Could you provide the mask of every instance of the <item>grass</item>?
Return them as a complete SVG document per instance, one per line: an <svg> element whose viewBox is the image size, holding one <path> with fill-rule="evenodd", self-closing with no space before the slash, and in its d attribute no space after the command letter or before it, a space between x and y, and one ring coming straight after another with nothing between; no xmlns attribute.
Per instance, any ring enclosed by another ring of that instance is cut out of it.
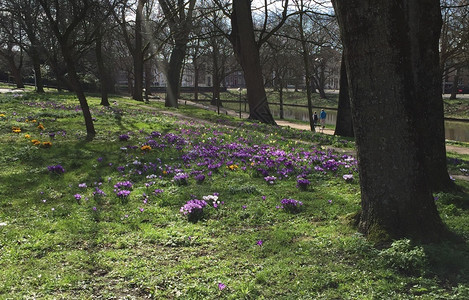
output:
<svg viewBox="0 0 469 300"><path fill-rule="evenodd" d="M328 147L353 148L353 141L308 132L244 122L191 107L182 107L178 110L164 108L161 103L142 104L114 96L110 109L100 108L98 98L89 98L98 134L93 141L86 141L82 116L74 96L66 93L48 93L44 95L26 93L22 95L0 95L0 182L0 299L88 299L93 298L146 299L467 299L469 295L469 247L469 183L458 179L459 192L434 194L443 221L465 241L420 246L405 240L397 241L390 249L376 249L350 224L360 207L360 189L353 159L329 152ZM198 222L190 222L179 210L188 200L215 194L222 203L216 210L210 201ZM278 207L284 198L293 198L304 203L296 214ZM119 198L114 190L116 184L128 180L133 184L129 197ZM466 154L449 157L453 171L463 168L469 159ZM311 182L305 191L296 187L298 174ZM46 167L62 165L66 173L54 175ZM187 184L174 182L174 176L179 173L188 174ZM206 175L203 183L197 183L194 177L199 174ZM347 183L341 175L351 173L355 177ZM337 162L328 166L314 156ZM265 180L266 175L275 176L274 185ZM152 150L142 151L142 145L150 145ZM12 132L12 127L20 127L21 133ZM107 195L93 195L98 189ZM51 147L44 146L43 141L51 141ZM41 145L33 145L32 139L40 141Z"/></svg>

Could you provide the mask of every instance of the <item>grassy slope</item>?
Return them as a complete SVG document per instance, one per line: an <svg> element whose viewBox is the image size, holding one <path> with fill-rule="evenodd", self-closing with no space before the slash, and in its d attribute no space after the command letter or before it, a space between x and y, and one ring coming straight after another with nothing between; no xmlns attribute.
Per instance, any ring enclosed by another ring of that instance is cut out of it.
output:
<svg viewBox="0 0 469 300"><path fill-rule="evenodd" d="M469 269L467 241L469 237L468 183L459 183L463 192L435 194L442 218L466 243L417 246L401 243L388 250L375 250L350 224L351 216L359 210L359 186L357 182L347 183L341 178L344 169L326 174L312 172L307 176L313 183L306 192L296 189L296 174L270 185L247 163L234 161L238 168L220 168L199 185L191 176L188 185L176 185L168 172L175 165L185 170L198 169L195 163L189 167L180 160L181 154L190 152L194 145L216 140L222 145L230 143L267 144L290 153L325 149L327 143L336 146L350 144L323 135L248 124L241 125L227 117L221 117L191 108L180 109L198 117L206 116L219 125L161 115L157 111L165 108L153 103L155 111L127 107L126 100L117 98L111 109L100 109L98 99L90 98L98 134L92 142L86 142L82 117L74 97L67 94L49 94L40 99L29 93L24 98L2 95L0 101L0 136L0 182L0 298L48 298L71 299L103 298L260 299L394 299L417 298L465 299L469 297ZM219 209L207 208L205 219L195 224L187 221L179 212L179 208L194 195L198 198L217 192L224 203ZM146 154L126 146L142 145L151 131L176 134L191 142L180 151L169 146L162 151L155 148ZM131 180L134 184L130 198L123 202L114 195L113 185L122 180ZM304 203L301 213L293 214L276 208L282 198L294 198ZM162 178L147 178L136 173L140 163L157 163L162 168L154 172ZM61 175L50 174L46 166L62 164L67 172ZM32 146L31 139L53 142L50 148ZM469 157L459 156L453 167L460 168L469 161ZM92 195L98 183L107 196L99 198ZM129 134L130 141L119 141L120 134ZM11 126L20 126L22 133L12 133ZM39 121L46 127L42 132L36 128ZM83 196L79 202L73 196L78 193ZM218 283L226 284L226 289L219 290ZM153 191L158 188L164 191L156 196ZM117 166L126 167L122 173L117 170ZM78 187L86 182L87 188Z"/></svg>

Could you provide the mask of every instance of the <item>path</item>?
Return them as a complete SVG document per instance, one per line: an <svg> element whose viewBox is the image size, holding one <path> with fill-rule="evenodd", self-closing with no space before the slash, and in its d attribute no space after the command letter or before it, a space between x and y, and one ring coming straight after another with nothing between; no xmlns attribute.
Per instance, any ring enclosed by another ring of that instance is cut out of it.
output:
<svg viewBox="0 0 469 300"><path fill-rule="evenodd" d="M291 122L284 120L276 120L276 123L280 126L285 126L297 129L304 130L310 130L309 124L303 124ZM190 105L217 112L218 107L211 105L204 105L206 104L191 102L193 101L179 100L180 105ZM447 152L451 152L465 155L469 155L469 147L463 147L452 145L446 145ZM220 107L220 113L232 116L239 116L239 111L230 110ZM334 130L326 127L323 131L322 128L319 132L332 135L334 134ZM240 116L244 119L247 119L249 115L246 113L242 112Z"/></svg>

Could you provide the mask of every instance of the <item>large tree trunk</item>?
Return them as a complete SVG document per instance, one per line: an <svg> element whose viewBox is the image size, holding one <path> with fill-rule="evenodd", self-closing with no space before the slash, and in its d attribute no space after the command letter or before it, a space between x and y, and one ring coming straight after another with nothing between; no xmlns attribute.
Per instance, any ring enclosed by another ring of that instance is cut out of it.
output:
<svg viewBox="0 0 469 300"><path fill-rule="evenodd" d="M165 102L165 107L178 107L178 100L180 93L180 83L181 73L187 46L187 41L177 41L172 51L168 67L167 78L167 90Z"/></svg>
<svg viewBox="0 0 469 300"><path fill-rule="evenodd" d="M21 66L17 66L13 55L8 55L4 57L7 59L7 60L12 77L13 76L17 88L24 88L24 85L21 73Z"/></svg>
<svg viewBox="0 0 469 300"><path fill-rule="evenodd" d="M29 47L29 51L28 53L31 59L33 66L35 81L36 92L39 93L44 93L44 88L42 76L41 65L41 61L40 48L41 48L38 44L38 42L35 37L31 37L29 33L28 32L28 36L31 42L31 46ZM33 35L33 33L30 34Z"/></svg>
<svg viewBox="0 0 469 300"><path fill-rule="evenodd" d="M44 88L42 76L40 60L39 59L32 56L31 57L31 58L33 62L33 67L34 71L35 81L36 92L39 93L45 93Z"/></svg>
<svg viewBox="0 0 469 300"><path fill-rule="evenodd" d="M77 96L83 113L87 134L87 139L91 139L95 136L96 132L94 126L90 110L84 92L83 88L79 79L74 65L75 61L70 54L71 52L65 47L63 47L63 53L68 73L69 81L73 89Z"/></svg>
<svg viewBox="0 0 469 300"><path fill-rule="evenodd" d="M419 110L415 115L416 128L418 129L419 145L424 156L425 172L431 191L445 190L453 188L454 184L447 171L444 123L444 109L442 97L441 72L439 62L439 40L442 23L440 6L438 1L426 0L421 2L409 1L410 12L409 19L410 34L414 38L410 38L413 68L413 75L415 82L415 96L414 100Z"/></svg>
<svg viewBox="0 0 469 300"><path fill-rule="evenodd" d="M334 134L345 137L354 137L352 115L349 95L348 90L348 83L346 70L345 63L345 58L343 53L342 58L340 70L340 85L338 107L337 118L335 132Z"/></svg>
<svg viewBox="0 0 469 300"><path fill-rule="evenodd" d="M104 60L102 53L102 37L103 36L99 35L96 40L96 45L95 50L98 70L100 83L101 97L101 102L100 104L104 106L110 106L109 100L108 97L108 81L109 83L107 71L105 67Z"/></svg>
<svg viewBox="0 0 469 300"><path fill-rule="evenodd" d="M220 74L219 57L219 48L217 44L217 41L213 38L211 39L212 49L212 77L213 81L212 96L211 105L213 105L221 107L222 105L220 97L220 87L222 79Z"/></svg>
<svg viewBox="0 0 469 300"><path fill-rule="evenodd" d="M215 74L213 74L213 79L212 96L211 105L215 105L222 106L221 100L220 97L220 81L219 76L215 76Z"/></svg>
<svg viewBox="0 0 469 300"><path fill-rule="evenodd" d="M363 1L335 0L333 2L338 19L345 50L346 63L359 163L362 206L359 229L375 241L393 238L412 237L424 240L438 240L444 231L444 227L438 213L425 174L425 158L420 146L419 131L416 120L421 117L422 109L416 98L416 86L421 82L415 76L415 64L426 63L431 72L434 66L412 53L411 44L414 39L420 39L414 34L418 32L423 37L428 34L428 27L432 28L439 20L432 17L419 25L426 30L415 31L415 18L427 13L427 4L431 7L438 4L438 0L428 0L420 1L422 7L408 6L410 1L395 1L379 0L372 3Z"/></svg>
<svg viewBox="0 0 469 300"><path fill-rule="evenodd" d="M146 0L138 0L137 10L136 10L135 33L135 52L133 57L134 67L134 77L133 98L138 101L143 101L143 95L142 97L143 89L143 82L144 64L143 43L142 30L143 8Z"/></svg>
<svg viewBox="0 0 469 300"><path fill-rule="evenodd" d="M302 56L304 65L305 77L306 90L307 96L308 116L310 125L310 130L315 133L315 126L313 118L312 99L312 89L311 84L312 80L310 72L309 55L309 51L307 45L307 41L303 30L304 22L303 20L304 16L303 11L300 15L300 26L299 26L302 49ZM301 9L304 9L303 4Z"/></svg>
<svg viewBox="0 0 469 300"><path fill-rule="evenodd" d="M232 30L230 39L233 45L236 56L243 70L247 89L247 96L250 112L249 119L257 120L263 123L272 124L276 124L268 105L267 98L264 86L262 70L260 62L259 50L255 41L252 17L251 11L250 0L233 1L233 11L231 17Z"/></svg>

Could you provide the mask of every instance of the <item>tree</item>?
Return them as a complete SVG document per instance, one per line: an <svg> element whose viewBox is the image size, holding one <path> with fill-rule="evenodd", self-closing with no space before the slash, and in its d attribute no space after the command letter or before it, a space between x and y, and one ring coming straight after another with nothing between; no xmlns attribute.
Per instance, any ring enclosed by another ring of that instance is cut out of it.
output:
<svg viewBox="0 0 469 300"><path fill-rule="evenodd" d="M206 47L206 52L210 59L206 63L206 71L212 75L212 98L210 104L217 106L222 106L222 103L220 99L221 87L227 74L239 70L238 66L232 57L233 57L233 48L230 43L226 33L229 27L229 21L227 21L222 11L219 10L210 6L205 6L202 13L201 30L199 38L203 39Z"/></svg>
<svg viewBox="0 0 469 300"><path fill-rule="evenodd" d="M261 37L256 44L251 8L251 2L248 0L240 0L238 1L233 1L233 8L230 16L231 24L231 32L229 37L234 49L235 54L244 72L247 91L247 96L250 113L249 118L269 124L276 124L268 105L262 74L262 70L260 62L259 49L263 41ZM286 14L286 8L288 4L287 0L285 6L285 16Z"/></svg>
<svg viewBox="0 0 469 300"><path fill-rule="evenodd" d="M433 123L443 123L442 108L437 112L436 105L427 102L426 96L441 97L441 84L433 79L439 74L438 61L438 39L441 26L441 18L438 0L406 1L375 1L372 5L368 2L356 0L334 0L333 3L339 24L345 53L345 58L359 163L362 206L359 229L373 239L401 238L408 236L424 240L434 240L440 238L445 229L436 209L428 179L425 174L428 168L423 137L427 133L424 126L428 125L427 114L432 111ZM424 80L429 80L424 86L430 90L425 94L420 87Z"/></svg>
<svg viewBox="0 0 469 300"><path fill-rule="evenodd" d="M192 21L196 0L190 0L186 3L182 0L158 0L162 9L171 32L171 37L174 43L168 66L167 75L167 87L165 103L165 107L178 107L178 100L180 89L180 81L183 64L184 59L186 55L187 46L189 39L189 34L192 28Z"/></svg>
<svg viewBox="0 0 469 300"><path fill-rule="evenodd" d="M123 1L118 7L120 11L118 16L117 12L114 15L115 19L119 22L125 43L132 57L133 69L133 84L128 86L133 99L139 101L143 101L144 62L145 52L148 50L149 44L145 42L143 37L144 11L144 7L148 0L136 0L136 2L128 1ZM129 22L129 15L135 15L135 19L133 23Z"/></svg>
<svg viewBox="0 0 469 300"><path fill-rule="evenodd" d="M41 44L39 32L40 30L40 17L41 9L36 0L7 0L5 3L5 7L11 14L24 32L25 38L17 41L19 46L27 53L32 62L35 80L36 92L40 93L44 93L41 66L44 59L44 55L42 55L44 48Z"/></svg>
<svg viewBox="0 0 469 300"><path fill-rule="evenodd" d="M450 99L456 99L456 96L458 88L459 77L463 68L469 68L469 5L467 1L459 0L441 0L441 7L443 19L443 26L441 31L440 44L440 65L442 72L442 77L444 82L447 83L452 75L452 86Z"/></svg>
<svg viewBox="0 0 469 300"><path fill-rule="evenodd" d="M305 25L305 8L303 0L300 0L297 4L300 12L299 17L299 27L300 39L305 75L305 82L307 95L308 111L308 117L310 125L311 131L315 131L313 116L312 105L312 80L310 71L310 53L308 45L308 42L306 38L304 29Z"/></svg>
<svg viewBox="0 0 469 300"><path fill-rule="evenodd" d="M334 134L345 137L354 137L352 116L348 86L348 80L346 70L344 53L342 55L340 71L340 84L338 106L336 126Z"/></svg>
<svg viewBox="0 0 469 300"><path fill-rule="evenodd" d="M1 4L0 9L0 58L3 58L8 64L10 73L15 80L16 86L18 88L24 88L24 85L22 77L23 51L20 46L23 39L23 33L20 24L16 20L15 14L9 9Z"/></svg>
<svg viewBox="0 0 469 300"><path fill-rule="evenodd" d="M89 0L84 0L76 1L72 4L63 2L44 0L38 0L44 11L45 16L58 43L65 63L68 75L68 80L70 84L77 96L83 113L88 139L92 138L96 133L87 100L77 72L77 58L79 58L87 51L92 44L96 28L89 28L85 26L95 24L89 19L90 13L93 9L100 9L96 2Z"/></svg>

